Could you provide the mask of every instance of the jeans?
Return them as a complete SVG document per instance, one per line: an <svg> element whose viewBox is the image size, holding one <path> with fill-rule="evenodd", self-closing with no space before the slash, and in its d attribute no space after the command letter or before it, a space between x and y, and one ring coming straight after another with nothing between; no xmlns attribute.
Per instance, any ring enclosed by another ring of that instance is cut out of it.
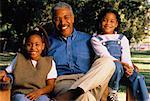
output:
<svg viewBox="0 0 150 101"><path fill-rule="evenodd" d="M30 101L29 97L28 99L24 94L16 94L12 96L12 101ZM48 101L51 100L47 97L49 96L44 95L42 95L35 100L36 101Z"/></svg>
<svg viewBox="0 0 150 101"><path fill-rule="evenodd" d="M108 84L110 88L112 88L114 90L118 90L119 89L119 85L120 81L124 74L124 72L122 64L118 63L120 62L115 62L116 68L114 73L111 79L110 80L109 84Z"/></svg>

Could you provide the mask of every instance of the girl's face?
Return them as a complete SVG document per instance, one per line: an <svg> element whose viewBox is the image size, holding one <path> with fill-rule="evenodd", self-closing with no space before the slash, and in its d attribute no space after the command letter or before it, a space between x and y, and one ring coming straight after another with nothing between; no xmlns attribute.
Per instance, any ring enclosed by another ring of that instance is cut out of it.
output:
<svg viewBox="0 0 150 101"><path fill-rule="evenodd" d="M110 12L109 13L108 12L102 20L102 30L104 34L113 34L115 29L118 25L118 22L115 14Z"/></svg>
<svg viewBox="0 0 150 101"><path fill-rule="evenodd" d="M31 35L28 39L26 45L27 51L31 59L36 60L38 60L41 56L41 54L45 47L45 45L42 40L40 36L36 34L35 35Z"/></svg>

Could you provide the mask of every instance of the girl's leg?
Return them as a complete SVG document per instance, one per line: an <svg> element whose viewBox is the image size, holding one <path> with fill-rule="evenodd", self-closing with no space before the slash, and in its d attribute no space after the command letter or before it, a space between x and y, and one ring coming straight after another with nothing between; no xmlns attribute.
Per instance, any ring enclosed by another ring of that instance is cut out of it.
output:
<svg viewBox="0 0 150 101"><path fill-rule="evenodd" d="M27 97L26 98L24 94L16 94L12 96L12 101L30 101Z"/></svg>
<svg viewBox="0 0 150 101"><path fill-rule="evenodd" d="M35 101L50 101L50 100L47 95L42 95Z"/></svg>
<svg viewBox="0 0 150 101"><path fill-rule="evenodd" d="M115 62L116 68L116 69L109 83L109 94L107 98L108 101L118 101L118 96L117 92L119 88L119 83L121 79L123 76L124 72L123 67L119 62Z"/></svg>
<svg viewBox="0 0 150 101"><path fill-rule="evenodd" d="M120 62L115 62L116 68L114 73L110 80L109 85L110 88L117 91L119 88L119 83L124 74L124 72L122 64L118 63Z"/></svg>

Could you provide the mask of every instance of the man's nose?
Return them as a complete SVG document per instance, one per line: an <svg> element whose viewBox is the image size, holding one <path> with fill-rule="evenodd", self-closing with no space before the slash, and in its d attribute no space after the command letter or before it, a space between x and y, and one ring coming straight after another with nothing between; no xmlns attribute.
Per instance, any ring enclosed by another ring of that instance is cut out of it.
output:
<svg viewBox="0 0 150 101"><path fill-rule="evenodd" d="M61 18L60 21L63 26L66 22L67 21L63 18Z"/></svg>

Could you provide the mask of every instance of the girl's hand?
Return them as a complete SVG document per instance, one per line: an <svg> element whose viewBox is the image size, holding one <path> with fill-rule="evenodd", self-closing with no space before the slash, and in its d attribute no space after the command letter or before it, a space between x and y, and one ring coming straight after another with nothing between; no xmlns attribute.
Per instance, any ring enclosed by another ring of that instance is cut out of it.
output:
<svg viewBox="0 0 150 101"><path fill-rule="evenodd" d="M129 64L122 62L121 63L123 66L125 70L125 75L128 77L132 75L133 73L134 68L130 66L129 65Z"/></svg>
<svg viewBox="0 0 150 101"><path fill-rule="evenodd" d="M1 70L0 73L0 80L2 80L4 76L8 75L7 74L4 70Z"/></svg>
<svg viewBox="0 0 150 101"><path fill-rule="evenodd" d="M129 64L124 62L122 62L118 60L114 60L114 62L120 62L122 64L125 71L125 75L128 77L132 75L133 73L133 69L134 71L133 67L129 66Z"/></svg>
<svg viewBox="0 0 150 101"><path fill-rule="evenodd" d="M125 71L125 75L128 77L132 75L133 73L133 69L128 69L126 70Z"/></svg>
<svg viewBox="0 0 150 101"><path fill-rule="evenodd" d="M10 79L7 75L6 71L5 70L1 70L3 71L0 71L0 81L6 82L10 82Z"/></svg>
<svg viewBox="0 0 150 101"><path fill-rule="evenodd" d="M32 101L36 100L40 95L41 97L41 90L39 89L34 91L33 91L26 95L27 99L28 98Z"/></svg>

